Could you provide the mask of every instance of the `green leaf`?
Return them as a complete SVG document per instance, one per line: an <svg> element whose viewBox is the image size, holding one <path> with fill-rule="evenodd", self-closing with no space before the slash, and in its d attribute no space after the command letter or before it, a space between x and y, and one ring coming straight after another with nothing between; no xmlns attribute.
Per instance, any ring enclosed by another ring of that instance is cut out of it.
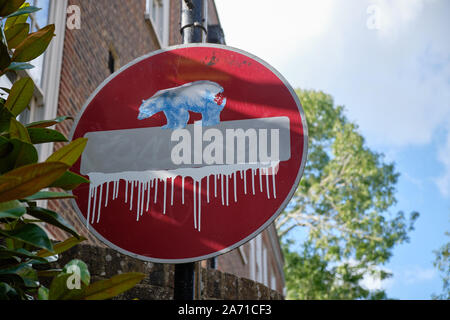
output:
<svg viewBox="0 0 450 320"><path fill-rule="evenodd" d="M22 203L21 202L17 200L13 200L13 201L4 202L0 203L0 211L3 211L17 208L18 207L23 207Z"/></svg>
<svg viewBox="0 0 450 320"><path fill-rule="evenodd" d="M21 298L20 297L15 289L10 286L9 284L2 282L0 282L0 300L18 300Z"/></svg>
<svg viewBox="0 0 450 320"><path fill-rule="evenodd" d="M32 6L25 6L27 7L23 7L15 12L7 16L8 20L10 18L17 17L23 15L27 15L31 13L37 12L38 11L42 9Z"/></svg>
<svg viewBox="0 0 450 320"><path fill-rule="evenodd" d="M1 17L5 17L13 13L19 9L25 1L26 0L0 0L0 15Z"/></svg>
<svg viewBox="0 0 450 320"><path fill-rule="evenodd" d="M79 237L79 236L75 229L64 219L57 213L50 210L38 207L27 207L27 213L32 216L38 219L55 226L75 236L75 237Z"/></svg>
<svg viewBox="0 0 450 320"><path fill-rule="evenodd" d="M54 35L55 25L51 24L41 29L36 32L29 34L27 38L16 48L13 55L12 60L16 62L27 62L33 60L41 55L47 48Z"/></svg>
<svg viewBox="0 0 450 320"><path fill-rule="evenodd" d="M61 273L53 279L50 288L49 296L49 300L64 300L77 299L83 292L90 283L90 274L88 270L87 266L83 261L75 259L66 264Z"/></svg>
<svg viewBox="0 0 450 320"><path fill-rule="evenodd" d="M62 272L72 274L75 269L78 273L80 277L81 282L85 285L88 286L90 283L91 276L87 266L86 263L81 260L77 259L73 259L66 264L63 269Z"/></svg>
<svg viewBox="0 0 450 320"><path fill-rule="evenodd" d="M3 218L19 219L21 217L26 213L26 208L24 207L16 207L16 208L4 210L0 211L0 219Z"/></svg>
<svg viewBox="0 0 450 320"><path fill-rule="evenodd" d="M5 30L5 35L8 45L9 49L15 48L27 37L30 29L30 25L27 23L19 23L21 24L16 24L14 25L10 28Z"/></svg>
<svg viewBox="0 0 450 320"><path fill-rule="evenodd" d="M10 58L9 52L7 47L3 41L0 41L0 71L4 70L6 68L10 65L11 61L11 56Z"/></svg>
<svg viewBox="0 0 450 320"><path fill-rule="evenodd" d="M23 62L12 62L7 69L9 71L16 71L33 69L35 67L29 63Z"/></svg>
<svg viewBox="0 0 450 320"><path fill-rule="evenodd" d="M68 170L68 165L60 162L44 162L46 163L41 163L24 166L6 173L2 176L0 176L0 202L4 202L12 200L21 199L34 194L42 189L47 187L64 174Z"/></svg>
<svg viewBox="0 0 450 320"><path fill-rule="evenodd" d="M38 226L34 224L29 223L21 226L16 229L10 231L0 230L0 234L7 237L24 242L39 248L46 249L52 252L53 247L51 242L46 233L43 229Z"/></svg>
<svg viewBox="0 0 450 320"><path fill-rule="evenodd" d="M61 116L63 117L59 117L52 120L47 120L30 123L31 124L26 125L27 128L45 128L50 127L57 124L69 119L72 120L73 120L73 118L69 116Z"/></svg>
<svg viewBox="0 0 450 320"><path fill-rule="evenodd" d="M30 101L33 96L34 89L34 85L33 80L29 77L25 77L15 82L11 89L11 93L8 97L5 107L15 116L17 116L28 106Z"/></svg>
<svg viewBox="0 0 450 320"><path fill-rule="evenodd" d="M5 29L7 29L11 27L16 24L20 23L24 23L27 21L29 14L24 13L24 14L7 18L5 25ZM27 3L24 3L21 7L21 9L31 6Z"/></svg>
<svg viewBox="0 0 450 320"><path fill-rule="evenodd" d="M1 138L0 141L3 156L0 156L0 173L4 173L14 169L18 167L37 163L38 159L38 154L36 148L32 144L21 141L17 139L8 140L8 144L1 144L4 142Z"/></svg>
<svg viewBox="0 0 450 320"><path fill-rule="evenodd" d="M46 161L57 161L65 163L71 167L78 159L81 155L87 143L88 138L80 138L73 141L69 144L61 148L57 151L52 154Z"/></svg>
<svg viewBox="0 0 450 320"><path fill-rule="evenodd" d="M11 257L15 257L26 258L36 260L47 263L47 260L43 258L39 257L25 249L21 248L13 250L12 249L0 248L0 259L6 259Z"/></svg>
<svg viewBox="0 0 450 320"><path fill-rule="evenodd" d="M54 142L66 142L68 141L66 137L61 133L58 131L52 129L42 128L28 128L28 132L32 143L35 144Z"/></svg>
<svg viewBox="0 0 450 320"><path fill-rule="evenodd" d="M49 186L50 187L61 188L65 190L72 190L84 183L90 183L90 181L83 177L70 171L67 171L63 176Z"/></svg>
<svg viewBox="0 0 450 320"><path fill-rule="evenodd" d="M48 300L49 296L49 289L43 286L40 286L38 290L38 300Z"/></svg>
<svg viewBox="0 0 450 320"><path fill-rule="evenodd" d="M96 282L90 285L86 289L83 294L82 300L100 300L109 299L114 297L130 289L140 282L145 278L145 274L141 273L133 272L131 273L127 273L116 275L109 279Z"/></svg>
<svg viewBox="0 0 450 320"><path fill-rule="evenodd" d="M52 256L56 254L59 254L66 251L70 249L76 245L88 239L81 237L79 239L75 237L71 237L71 238L65 240L65 241L58 243L53 246L53 251L51 252L47 250L40 250L37 254L37 256L44 258Z"/></svg>
<svg viewBox="0 0 450 320"><path fill-rule="evenodd" d="M32 142L29 134L26 128L19 122L15 119L11 117L10 124L10 128L9 130L11 139L16 139L26 143L30 143Z"/></svg>
<svg viewBox="0 0 450 320"><path fill-rule="evenodd" d="M38 286L38 282L37 273L29 264L25 263L20 263L22 264L15 265L9 268L0 270L0 276L5 277L12 276L12 279L20 277L19 283L23 284L25 286L30 288L34 288Z"/></svg>
<svg viewBox="0 0 450 320"><path fill-rule="evenodd" d="M26 265L18 270L17 269L17 274L23 279L25 286L30 288L34 288L38 287L39 284L37 275L37 271L31 267L27 265Z"/></svg>
<svg viewBox="0 0 450 320"><path fill-rule="evenodd" d="M60 192L40 191L33 195L25 198L26 201L46 200L62 199L75 198L75 196L71 194L62 192L61 192Z"/></svg>
<svg viewBox="0 0 450 320"><path fill-rule="evenodd" d="M16 117L4 106L0 106L0 133L9 130L10 120L10 119Z"/></svg>

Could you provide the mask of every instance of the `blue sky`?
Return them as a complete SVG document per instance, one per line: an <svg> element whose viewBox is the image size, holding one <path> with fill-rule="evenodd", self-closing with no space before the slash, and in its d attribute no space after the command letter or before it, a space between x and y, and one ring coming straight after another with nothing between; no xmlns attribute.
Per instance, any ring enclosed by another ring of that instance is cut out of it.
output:
<svg viewBox="0 0 450 320"><path fill-rule="evenodd" d="M404 299L429 299L433 293L441 293L441 282L439 274L432 264L434 257L433 252L448 240L443 233L450 230L450 47L448 36L450 30L450 1L444 0L264 0L215 0L228 45L245 50L258 56L272 65L286 77L293 87L322 90L332 95L337 105L345 105L348 117L358 124L370 148L386 155L386 160L395 162L397 170L401 174L397 188L398 203L392 211L402 210L406 213L416 210L421 213L409 243L396 247L392 260L384 267L394 273L394 277L383 282L370 279L365 285L372 288L384 287L390 297Z"/></svg>

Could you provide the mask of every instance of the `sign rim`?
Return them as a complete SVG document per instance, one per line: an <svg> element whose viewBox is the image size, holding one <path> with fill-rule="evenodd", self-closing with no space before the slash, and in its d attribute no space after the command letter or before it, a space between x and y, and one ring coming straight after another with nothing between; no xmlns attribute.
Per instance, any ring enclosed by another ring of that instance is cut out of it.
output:
<svg viewBox="0 0 450 320"><path fill-rule="evenodd" d="M78 124L86 109L92 101L105 86L117 76L130 67L144 60L156 55L178 49L197 47L215 48L235 52L246 56L256 61L274 73L289 91L295 102L299 111L303 128L303 154L301 164L294 183L290 191L276 212L263 224L255 231L243 239L224 249L205 255L194 257L178 259L164 259L151 257L140 255L124 249L114 244L104 237L87 223L86 219L81 212L75 199L71 199L71 203L82 223L87 229L91 233L99 240L109 247L121 253L146 262L175 264L195 262L216 257L231 251L239 247L248 242L257 236L270 226L286 207L292 198L299 184L304 172L308 154L308 128L304 110L299 98L287 80L282 74L272 66L262 59L244 50L229 46L217 44L205 43L191 43L171 46L154 51L137 58L131 61L109 76L92 92L76 116L69 135L69 142L73 141L73 136L76 130ZM68 192L73 195L72 191Z"/></svg>

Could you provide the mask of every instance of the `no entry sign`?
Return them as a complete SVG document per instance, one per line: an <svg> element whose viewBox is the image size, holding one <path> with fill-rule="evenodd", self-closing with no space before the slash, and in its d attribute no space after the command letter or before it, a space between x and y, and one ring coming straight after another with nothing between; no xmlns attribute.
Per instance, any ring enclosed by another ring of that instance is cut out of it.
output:
<svg viewBox="0 0 450 320"><path fill-rule="evenodd" d="M299 183L306 160L307 140L306 120L298 98L284 78L270 66L256 57L237 49L212 44L195 44L174 47L139 58L108 78L90 97L75 122L71 138L88 137L88 144L81 158L74 167L74 171L86 176L91 182L74 190L76 210L91 231L106 244L126 254L142 259L156 262L179 263L190 262L212 257L235 248L257 235L273 221L287 204Z"/></svg>

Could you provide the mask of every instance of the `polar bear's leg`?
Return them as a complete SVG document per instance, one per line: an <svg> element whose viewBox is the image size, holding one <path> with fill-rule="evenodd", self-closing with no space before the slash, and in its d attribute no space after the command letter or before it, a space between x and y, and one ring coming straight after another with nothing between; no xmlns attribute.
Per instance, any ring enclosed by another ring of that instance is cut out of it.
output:
<svg viewBox="0 0 450 320"><path fill-rule="evenodd" d="M202 122L203 126L212 126L216 125L220 123L220 114L223 108L223 107L213 103L211 103L207 105L206 109L202 114Z"/></svg>
<svg viewBox="0 0 450 320"><path fill-rule="evenodd" d="M167 124L161 128L165 129L178 129L183 128L186 126L189 119L189 112L181 108L177 109L173 109L164 111L165 114L167 119Z"/></svg>

